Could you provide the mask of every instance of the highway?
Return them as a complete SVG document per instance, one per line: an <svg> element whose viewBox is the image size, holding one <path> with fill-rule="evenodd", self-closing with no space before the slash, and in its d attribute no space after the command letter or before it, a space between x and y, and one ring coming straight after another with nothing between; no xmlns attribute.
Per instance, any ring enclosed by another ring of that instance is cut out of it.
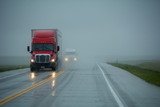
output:
<svg viewBox="0 0 160 107"><path fill-rule="evenodd" d="M90 64L82 63L77 66L71 66L72 64L67 65L55 72L43 71L35 73L30 73L29 68L25 69L16 70L3 73L0 73L0 106L3 107L159 107L160 103L160 87L155 86L150 84L135 76L126 71L110 65L103 63L97 62L99 63L92 63Z"/></svg>

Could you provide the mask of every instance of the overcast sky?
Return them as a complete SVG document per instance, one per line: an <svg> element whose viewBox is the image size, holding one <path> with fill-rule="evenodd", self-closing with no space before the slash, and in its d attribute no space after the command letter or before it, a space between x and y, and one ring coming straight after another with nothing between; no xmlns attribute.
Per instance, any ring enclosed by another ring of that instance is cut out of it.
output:
<svg viewBox="0 0 160 107"><path fill-rule="evenodd" d="M24 56L29 55L26 50L26 46L30 44L31 34L31 29L37 29L58 28L63 34L63 49L68 48L75 48L80 55L93 56L156 56L156 57L160 56L160 0L0 0L0 57L5 55Z"/></svg>

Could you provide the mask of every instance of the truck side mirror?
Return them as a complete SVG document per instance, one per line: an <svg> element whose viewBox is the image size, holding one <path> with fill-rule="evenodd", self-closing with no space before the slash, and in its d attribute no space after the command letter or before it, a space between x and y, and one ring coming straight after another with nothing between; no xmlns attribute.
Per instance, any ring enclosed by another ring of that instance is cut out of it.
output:
<svg viewBox="0 0 160 107"><path fill-rule="evenodd" d="M27 46L27 51L30 52L30 46Z"/></svg>
<svg viewBox="0 0 160 107"><path fill-rule="evenodd" d="M61 49L59 48L61 47L57 46L57 52Z"/></svg>

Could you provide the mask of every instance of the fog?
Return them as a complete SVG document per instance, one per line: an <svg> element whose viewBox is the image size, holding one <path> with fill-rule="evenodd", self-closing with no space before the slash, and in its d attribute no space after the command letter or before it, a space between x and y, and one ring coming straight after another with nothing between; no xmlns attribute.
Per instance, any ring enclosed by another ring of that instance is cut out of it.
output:
<svg viewBox="0 0 160 107"><path fill-rule="evenodd" d="M67 48L72 48L76 49L78 54L81 59L85 61L95 59L105 60L110 59L159 59L160 57L160 16L160 0L1 0L0 3L0 57L9 56L30 56L26 49L26 45L30 45L31 39L31 29L37 29L58 28L62 32L63 42L63 50Z"/></svg>

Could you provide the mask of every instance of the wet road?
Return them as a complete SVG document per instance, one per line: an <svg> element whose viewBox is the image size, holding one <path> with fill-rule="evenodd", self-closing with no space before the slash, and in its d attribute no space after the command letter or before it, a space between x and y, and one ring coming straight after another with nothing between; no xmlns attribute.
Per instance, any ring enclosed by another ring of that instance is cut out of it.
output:
<svg viewBox="0 0 160 107"><path fill-rule="evenodd" d="M63 68L56 72L40 72L35 74L31 74L28 69L21 69L19 73L18 70L16 72L0 73L0 103L2 107L90 107L148 107L159 107L160 103L160 87L149 84L135 76L123 70L104 63L97 63L88 65L86 64L80 66L82 67L78 67L68 66ZM14 74L17 73L17 75ZM8 76L10 77L5 77Z"/></svg>

